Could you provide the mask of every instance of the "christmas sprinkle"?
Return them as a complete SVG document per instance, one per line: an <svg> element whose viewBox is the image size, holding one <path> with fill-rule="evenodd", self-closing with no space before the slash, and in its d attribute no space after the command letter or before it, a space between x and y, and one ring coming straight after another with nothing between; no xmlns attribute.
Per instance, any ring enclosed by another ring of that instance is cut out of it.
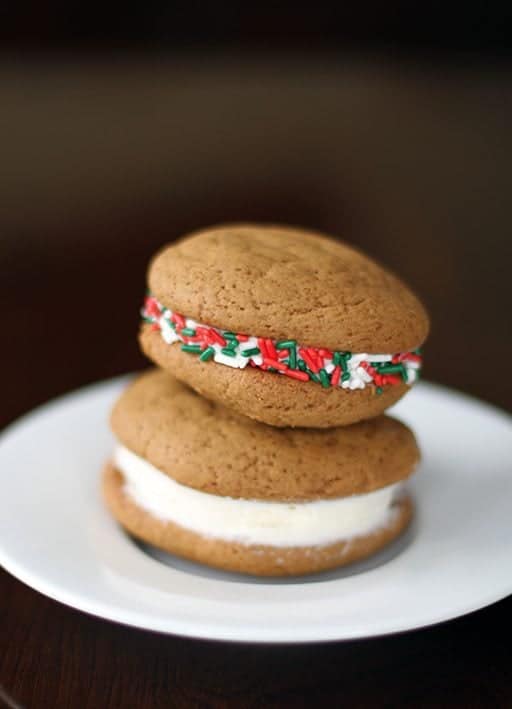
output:
<svg viewBox="0 0 512 709"><path fill-rule="evenodd" d="M242 369L249 365L261 370L280 374L302 382L313 381L325 388L336 387L352 390L375 386L377 394L382 394L383 387L397 385L403 382L410 385L416 381L421 370L422 360L420 351L392 354L359 354L322 348L303 347L294 340L283 340L275 341L269 338L260 338L208 326L171 311L160 304L154 296L147 295L142 312L142 317L154 330L159 331L166 344L181 343L182 351L197 355L202 362L213 361L229 366Z"/></svg>

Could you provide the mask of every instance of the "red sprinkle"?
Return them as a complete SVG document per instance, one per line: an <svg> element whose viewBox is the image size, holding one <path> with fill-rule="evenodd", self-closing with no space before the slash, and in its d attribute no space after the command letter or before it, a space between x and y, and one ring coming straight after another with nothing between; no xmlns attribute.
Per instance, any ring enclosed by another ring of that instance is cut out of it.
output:
<svg viewBox="0 0 512 709"><path fill-rule="evenodd" d="M236 336L239 342L245 342L249 340L249 336L248 336L244 334L237 334Z"/></svg>
<svg viewBox="0 0 512 709"><path fill-rule="evenodd" d="M384 384L388 384L395 385L400 384L402 380L401 378L397 376L392 374L387 374L389 375L385 375L381 378L384 380Z"/></svg>
<svg viewBox="0 0 512 709"><path fill-rule="evenodd" d="M278 358L277 352L275 348L274 344L272 340L267 338L266 340L265 338L266 349L268 356L272 359L277 360Z"/></svg>
<svg viewBox="0 0 512 709"><path fill-rule="evenodd" d="M321 357L328 359L332 359L333 355L332 351L328 350L330 349L321 348L323 349L319 349L318 352L319 353Z"/></svg>
<svg viewBox="0 0 512 709"><path fill-rule="evenodd" d="M393 356L392 361L393 365L404 361L408 361L421 362L422 360L421 356L411 352L408 352L399 354Z"/></svg>
<svg viewBox="0 0 512 709"><path fill-rule="evenodd" d="M214 329L209 327L208 331L211 338L214 342L225 347L227 343L224 337Z"/></svg>
<svg viewBox="0 0 512 709"><path fill-rule="evenodd" d="M210 342L210 336L209 329L204 327L198 326L196 328L196 333L198 338L205 342Z"/></svg>
<svg viewBox="0 0 512 709"><path fill-rule="evenodd" d="M185 318L181 315L177 313L173 313L171 317L171 319L176 325L178 328L182 329L186 327L186 323Z"/></svg>
<svg viewBox="0 0 512 709"><path fill-rule="evenodd" d="M312 358L308 350L303 348L299 348L299 353L308 366L314 373L318 373L320 368L317 364Z"/></svg>
<svg viewBox="0 0 512 709"><path fill-rule="evenodd" d="M370 376L372 376L377 385L380 386L377 381L377 377L380 377L382 379L381 375L378 375L377 370L373 367L367 362L363 361L358 365L367 371Z"/></svg>
<svg viewBox="0 0 512 709"><path fill-rule="evenodd" d="M338 364L334 369L331 376L331 385L334 386L338 386L339 384L340 379L342 371L340 366Z"/></svg>
<svg viewBox="0 0 512 709"><path fill-rule="evenodd" d="M267 342L266 340L262 338L258 338L258 346L260 350L262 357L264 358L269 356L269 354L267 350Z"/></svg>
<svg viewBox="0 0 512 709"><path fill-rule="evenodd" d="M160 327L158 323L152 323L151 326L151 330L154 331L159 331L160 329Z"/></svg>
<svg viewBox="0 0 512 709"><path fill-rule="evenodd" d="M157 318L161 316L161 310L155 298L148 296L145 300L145 309L148 315L152 317L156 317Z"/></svg>
<svg viewBox="0 0 512 709"><path fill-rule="evenodd" d="M265 357L263 360L263 364L267 367L271 367L276 369L279 371L285 372L288 370L288 366L285 364L276 360L271 358Z"/></svg>
<svg viewBox="0 0 512 709"><path fill-rule="evenodd" d="M312 360L316 362L318 369L321 369L323 366L323 359L318 349L312 348L307 348L307 350Z"/></svg>
<svg viewBox="0 0 512 709"><path fill-rule="evenodd" d="M412 353L405 353L403 356L403 360L417 362L421 362L423 358L419 355Z"/></svg>
<svg viewBox="0 0 512 709"><path fill-rule="evenodd" d="M283 350L279 350L278 353L278 357L279 359L283 359L289 356L289 350L285 349Z"/></svg>
<svg viewBox="0 0 512 709"><path fill-rule="evenodd" d="M299 370L288 369L283 373L287 376L303 382L308 381L309 381L309 377L307 373Z"/></svg>

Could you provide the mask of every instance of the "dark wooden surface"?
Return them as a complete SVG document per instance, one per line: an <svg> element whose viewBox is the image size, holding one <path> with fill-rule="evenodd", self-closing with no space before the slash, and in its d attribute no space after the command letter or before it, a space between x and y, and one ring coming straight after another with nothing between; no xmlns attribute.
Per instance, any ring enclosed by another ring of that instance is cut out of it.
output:
<svg viewBox="0 0 512 709"><path fill-rule="evenodd" d="M64 92L65 79L37 77L36 114L48 119L35 137L22 129L30 114L13 81L0 86L11 122L6 152L12 180L0 179L10 199L0 205L1 302L3 386L0 401L0 427L48 398L93 381L145 366L135 341L146 263L153 250L185 229L229 219L265 219L300 223L347 235L416 285L433 315L433 330L426 352L426 376L512 410L511 379L498 374L498 362L512 362L510 327L510 211L508 206L509 132L503 111L509 83L493 74L468 89L463 80L419 76L411 83L356 74L326 89L326 75L311 87L310 97L318 106L304 125L278 118L295 103L310 111L303 95L271 93L279 108L266 123L260 111L261 77L247 94L238 111L222 113L224 119L239 122L223 128L221 153L217 154L214 140L198 145L193 126L205 90L203 84L189 107L191 114L178 174L171 152L150 131L168 131L170 123L148 119L146 130L126 120L119 128L108 104L112 96L126 109L118 78L109 85L104 73L77 75ZM210 707L411 707L512 707L511 599L440 626L381 639L300 647L235 645L181 639L127 628L81 614L39 595L0 570L0 705L41 708ZM79 83L96 86L101 120L80 126ZM364 86L363 112L347 119L343 103L360 95ZM226 169L246 140L250 150L237 170ZM30 175L12 170L17 160L34 165ZM133 158L113 173L110 165L127 152ZM134 135L141 139L147 160L142 169ZM176 115L177 105L160 100L159 109ZM59 98L71 96L69 124ZM368 118L368 107L380 106L375 126ZM111 136L106 142L90 140L91 130ZM172 178L171 164L185 186L164 183ZM72 177L81 169L81 181L74 185ZM163 153L162 167L152 158ZM282 149L288 129L290 145ZM149 184L151 197L141 187Z"/></svg>

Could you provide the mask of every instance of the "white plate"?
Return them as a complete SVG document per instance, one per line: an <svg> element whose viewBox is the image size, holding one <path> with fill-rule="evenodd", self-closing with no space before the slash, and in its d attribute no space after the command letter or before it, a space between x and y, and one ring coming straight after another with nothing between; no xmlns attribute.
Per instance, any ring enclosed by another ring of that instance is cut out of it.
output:
<svg viewBox="0 0 512 709"><path fill-rule="evenodd" d="M415 525L406 537L372 560L338 572L325 573L312 578L282 581L252 580L233 574L217 572L139 547L111 520L104 508L98 490L99 472L113 444L107 426L108 410L124 384L125 378L103 383L69 395L30 414L8 429L0 440L0 563L23 582L56 600L95 615L142 628L197 637L242 641L297 642L360 638L417 628L459 616L497 601L512 592L512 420L506 414L465 396L422 382L393 411L416 430L425 458L411 485L418 507Z"/></svg>

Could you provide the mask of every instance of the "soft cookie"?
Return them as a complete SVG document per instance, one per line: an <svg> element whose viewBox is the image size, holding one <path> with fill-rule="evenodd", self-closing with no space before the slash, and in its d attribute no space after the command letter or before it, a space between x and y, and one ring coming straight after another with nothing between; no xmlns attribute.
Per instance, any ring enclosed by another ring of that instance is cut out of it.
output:
<svg viewBox="0 0 512 709"><path fill-rule="evenodd" d="M202 398L168 374L154 369L133 382L117 401L112 414L112 426L118 446L103 473L104 497L115 518L133 535L171 553L223 569L258 575L283 575L306 574L343 565L373 553L395 538L407 526L412 514L412 506L403 482L413 471L420 456L413 435L406 426L384 415L347 427L328 430L282 429L269 427L239 415L214 402Z"/></svg>
<svg viewBox="0 0 512 709"><path fill-rule="evenodd" d="M148 276L150 293L145 301L140 339L143 350L152 360L204 396L246 416L274 426L304 426L318 428L345 425L376 416L402 397L416 380L422 364L419 349L428 334L429 322L425 309L411 291L394 275L352 247L317 233L288 227L253 225L230 225L199 231L163 249L152 262Z"/></svg>

